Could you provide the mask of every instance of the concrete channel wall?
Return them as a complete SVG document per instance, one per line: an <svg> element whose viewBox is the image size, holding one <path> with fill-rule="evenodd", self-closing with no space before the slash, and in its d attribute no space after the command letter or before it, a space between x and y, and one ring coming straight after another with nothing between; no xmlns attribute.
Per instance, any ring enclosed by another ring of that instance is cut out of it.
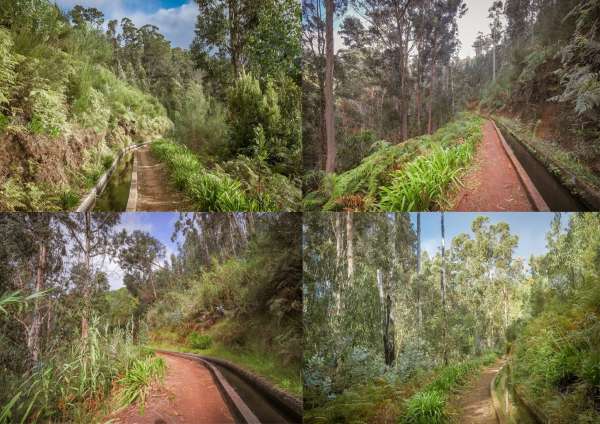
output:
<svg viewBox="0 0 600 424"><path fill-rule="evenodd" d="M145 142L143 143L130 145L120 151L109 169L101 176L96 184L88 193L76 209L77 212L87 212L92 210L98 197L103 193L108 183L110 178L117 168L119 163L127 153L149 144L153 142Z"/></svg>
<svg viewBox="0 0 600 424"><path fill-rule="evenodd" d="M228 361L216 358L193 354L160 350L157 349L156 352L177 356L199 361L211 372L228 405L234 414L237 421L246 424L260 424L260 421L240 397L215 365L218 365L228 369L254 388L261 394L280 409L298 422L302 422L303 412L302 401L275 387L264 379Z"/></svg>
<svg viewBox="0 0 600 424"><path fill-rule="evenodd" d="M552 211L580 211L600 209L600 193L592 187L587 184L570 171L560 166L552 161L528 142L517 135L508 127L490 117L487 117L493 121L507 143L512 149L546 202Z"/></svg>

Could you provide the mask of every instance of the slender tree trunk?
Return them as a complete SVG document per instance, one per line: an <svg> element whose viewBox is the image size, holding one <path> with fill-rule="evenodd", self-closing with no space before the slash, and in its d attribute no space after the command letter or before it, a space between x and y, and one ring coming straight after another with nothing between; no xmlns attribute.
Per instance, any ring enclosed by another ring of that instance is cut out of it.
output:
<svg viewBox="0 0 600 424"><path fill-rule="evenodd" d="M335 273L337 284L336 290L334 295L335 297L335 311L338 316L341 312L341 299L343 288L343 264L342 266L344 252L343 251L343 231L342 214L336 212L335 217L334 231L336 240L336 273Z"/></svg>
<svg viewBox="0 0 600 424"><path fill-rule="evenodd" d="M353 234L353 212L347 212L346 219L346 239L347 247L346 251L347 257L347 274L348 284L350 284L352 277L354 273L354 257Z"/></svg>
<svg viewBox="0 0 600 424"><path fill-rule="evenodd" d="M417 318L419 334L419 339L420 337L423 325L422 304L421 293L421 283L420 279L421 267L421 214L417 212L417 277L417 285L416 289L417 295Z"/></svg>
<svg viewBox="0 0 600 424"><path fill-rule="evenodd" d="M32 365L38 365L40 354L40 331L42 324L42 317L40 299L36 298L34 301L31 324L28 329L26 337L26 342ZM47 247L44 240L39 245L38 257L36 269L36 275L35 288L37 294L45 289L45 281L47 265Z"/></svg>
<svg viewBox="0 0 600 424"><path fill-rule="evenodd" d="M92 284L91 255L91 240L92 236L91 231L91 213L86 211L84 216L85 222L85 250L84 254L86 273L83 290L83 307L81 323L81 335L82 339L87 339L89 331L89 322L90 298L90 288Z"/></svg>
<svg viewBox="0 0 600 424"><path fill-rule="evenodd" d="M240 74L239 42L239 21L237 0L229 0L228 5L228 15L230 31L230 40L231 62L233 70L234 76L236 79Z"/></svg>
<svg viewBox="0 0 600 424"><path fill-rule="evenodd" d="M432 113L434 97L435 93L436 79L437 75L436 74L437 69L436 64L436 57L435 53L432 59L431 81L430 88L430 93L428 107L428 134L433 134L433 122ZM436 42L434 42L433 51L435 52L436 46Z"/></svg>
<svg viewBox="0 0 600 424"><path fill-rule="evenodd" d="M392 304L391 295L385 287L383 272L380 268L377 271L377 285L379 290L382 319L382 335L384 351L384 358L386 365L390 366L393 365L395 358L395 345L394 324L392 314L391 316Z"/></svg>
<svg viewBox="0 0 600 424"><path fill-rule="evenodd" d="M446 299L446 284L445 277L446 279L445 258L445 233L444 216L444 212L441 212L441 234L442 238L441 249L441 291L442 311L443 333L443 338L442 342L443 348L443 360L445 365L449 364L448 363L447 340L447 334L448 330L447 326Z"/></svg>
<svg viewBox="0 0 600 424"><path fill-rule="evenodd" d="M334 33L333 28L334 0L325 0L326 8L326 55L325 78L325 118L326 140L327 151L326 164L326 172L331 173L335 172L336 166L336 149L334 115L334 99L333 86L334 64Z"/></svg>
<svg viewBox="0 0 600 424"><path fill-rule="evenodd" d="M493 67L493 80L495 83L496 79L496 46L494 41L492 45Z"/></svg>

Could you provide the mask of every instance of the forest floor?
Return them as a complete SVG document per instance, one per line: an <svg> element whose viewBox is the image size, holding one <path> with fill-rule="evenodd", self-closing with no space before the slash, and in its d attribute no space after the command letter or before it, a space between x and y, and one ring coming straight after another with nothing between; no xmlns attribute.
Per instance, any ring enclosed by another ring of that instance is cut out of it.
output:
<svg viewBox="0 0 600 424"><path fill-rule="evenodd" d="M134 405L130 406L111 417L110 422L114 424L176 424L213 423L226 424L235 422L210 373L207 369L197 362L183 358L167 355L157 354L167 362L167 372L164 383L161 387L153 387L146 399L144 413L140 414L139 408Z"/></svg>
<svg viewBox="0 0 600 424"><path fill-rule="evenodd" d="M137 211L184 211L190 209L190 203L180 191L178 191L170 180L166 165L152 155L149 144L135 151L137 162L138 198L136 208Z"/></svg>
<svg viewBox="0 0 600 424"><path fill-rule="evenodd" d="M499 360L493 365L483 370L479 376L464 391L456 400L456 405L459 412L459 417L458 422L466 424L497 424L497 419L493 405L491 395L491 382L495 376L503 366L505 360Z"/></svg>
<svg viewBox="0 0 600 424"><path fill-rule="evenodd" d="M483 139L478 148L475 159L475 167L466 177L463 189L459 191L454 202L455 206L452 210L459 211L475 211L479 212L490 211L531 211L536 210L528 198L525 188L504 149L491 121L486 120L483 129Z"/></svg>

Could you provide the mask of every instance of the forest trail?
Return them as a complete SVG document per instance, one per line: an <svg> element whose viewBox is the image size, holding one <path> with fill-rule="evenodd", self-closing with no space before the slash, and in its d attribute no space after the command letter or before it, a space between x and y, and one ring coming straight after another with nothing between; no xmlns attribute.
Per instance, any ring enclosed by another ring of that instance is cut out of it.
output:
<svg viewBox="0 0 600 424"><path fill-rule="evenodd" d="M210 423L227 424L235 422L208 369L195 361L175 356L158 354L167 362L167 374L162 389L153 388L146 400L146 405L143 416L139 412L139 408L135 406L130 406L114 416L110 422L114 424L177 424Z"/></svg>
<svg viewBox="0 0 600 424"><path fill-rule="evenodd" d="M136 206L136 211L185 211L190 209L190 205L181 192L174 187L170 180L166 165L155 158L151 151L150 146L147 145L135 151L137 166L137 182L138 196Z"/></svg>
<svg viewBox="0 0 600 424"><path fill-rule="evenodd" d="M535 207L529 199L525 187L521 181L518 174L509 158L505 152L491 120L486 120L483 129L483 139L478 148L475 159L475 169L465 178L465 187L457 194L454 211L474 211L479 212L500 211L534 211Z"/></svg>
<svg viewBox="0 0 600 424"><path fill-rule="evenodd" d="M478 379L458 399L457 403L460 413L458 422L466 424L497 424L497 419L492 401L490 389L491 383L496 374L497 374L504 364L504 360L499 360L493 365L483 370Z"/></svg>

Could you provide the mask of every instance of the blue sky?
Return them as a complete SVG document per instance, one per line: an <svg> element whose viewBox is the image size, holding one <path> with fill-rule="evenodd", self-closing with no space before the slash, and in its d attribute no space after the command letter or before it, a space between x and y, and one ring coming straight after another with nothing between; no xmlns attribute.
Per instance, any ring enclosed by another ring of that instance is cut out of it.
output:
<svg viewBox="0 0 600 424"><path fill-rule="evenodd" d="M171 238L175 223L179 217L179 213L125 213L121 215L121 222L119 226L119 231L124 229L131 233L135 230L141 230L149 233L165 245L166 251L166 258L168 259L172 253L177 253L177 241L172 243ZM123 272L115 261L108 261L103 264L103 269L107 274L110 283L111 289L115 289L123 287Z"/></svg>
<svg viewBox="0 0 600 424"><path fill-rule="evenodd" d="M128 17L139 27L149 23L157 26L174 47L188 48L194 36L194 28L198 13L197 6L194 0L55 0L60 7L68 11L77 4L87 7L94 7L102 11L106 15L106 20L115 19L120 20L124 17Z"/></svg>
<svg viewBox="0 0 600 424"><path fill-rule="evenodd" d="M471 234L471 224L477 216L486 216L490 218L491 223L505 222L509 224L512 233L519 236L519 243L515 253L517 257L523 258L526 264L531 255L540 255L546 252L546 242L545 237L554 216L554 213L445 213L446 243L448 247L453 237L463 233ZM421 238L423 250L427 250L430 255L435 253L441 244L440 213L421 213ZM416 228L416 213L412 213L410 217ZM569 213L564 215L562 223L566 225Z"/></svg>

